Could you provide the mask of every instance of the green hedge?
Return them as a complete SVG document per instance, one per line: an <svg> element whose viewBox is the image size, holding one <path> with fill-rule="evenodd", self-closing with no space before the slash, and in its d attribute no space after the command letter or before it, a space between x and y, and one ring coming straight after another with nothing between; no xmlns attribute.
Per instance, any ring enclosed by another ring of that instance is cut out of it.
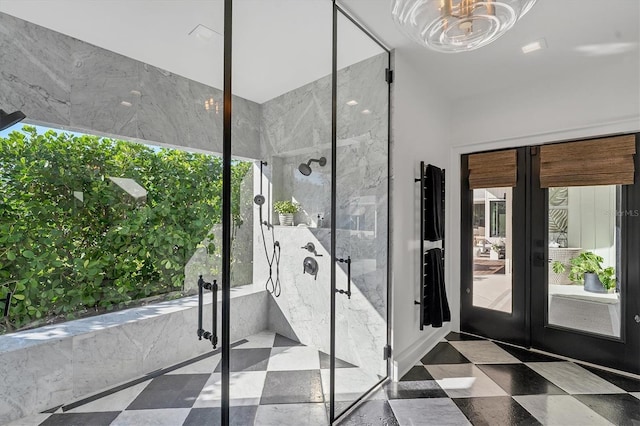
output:
<svg viewBox="0 0 640 426"><path fill-rule="evenodd" d="M9 290L15 290L9 315L0 326L0 333L20 328L33 321L63 315L71 319L78 311L111 309L132 300L182 290L184 280L184 265L207 236L212 242L211 228L221 220L222 162L219 157L151 147L135 143L86 135L77 136L50 130L40 135L34 127L25 126L22 132L11 132L7 138L0 138L0 299L4 299ZM236 227L243 222L239 212L239 186L252 164L245 162L233 164L233 215ZM124 177L133 179L148 191L146 202L137 202L110 181L107 177ZM215 248L211 242L208 247L210 255ZM73 192L82 192L82 202Z"/></svg>

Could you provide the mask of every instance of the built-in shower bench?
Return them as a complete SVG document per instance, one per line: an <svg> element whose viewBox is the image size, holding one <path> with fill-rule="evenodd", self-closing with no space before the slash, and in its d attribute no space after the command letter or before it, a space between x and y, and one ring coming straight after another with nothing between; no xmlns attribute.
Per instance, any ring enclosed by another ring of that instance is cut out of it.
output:
<svg viewBox="0 0 640 426"><path fill-rule="evenodd" d="M211 342L196 340L198 299L197 295L171 301L167 301L0 336L0 425L5 423L67 403L143 376L151 372L188 360L212 350ZM248 285L231 289L232 307L230 311L232 326L230 338L234 341L267 329L269 322L269 296L262 286ZM211 310L205 308L205 324L211 324ZM205 295L204 306L211 305L211 293ZM221 338L219 319L218 334Z"/></svg>

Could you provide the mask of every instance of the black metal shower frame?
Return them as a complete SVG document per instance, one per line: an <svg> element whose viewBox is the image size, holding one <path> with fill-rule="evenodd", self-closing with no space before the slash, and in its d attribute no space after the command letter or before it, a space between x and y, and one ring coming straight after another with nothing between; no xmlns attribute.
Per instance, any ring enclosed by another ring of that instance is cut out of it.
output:
<svg viewBox="0 0 640 426"><path fill-rule="evenodd" d="M229 360L230 352L230 332L231 244L231 232L232 226L231 203L232 129L232 42L233 0L224 0L224 49L223 98L223 152L222 161L223 165L222 200L222 268L221 281L222 321L221 398L221 423L225 426L229 426L230 372ZM387 191L388 195L387 210L388 215L387 224L387 343L384 356L387 360L387 375L356 400L337 417L335 415L335 402L336 296L336 256L336 220L331 221L331 240L330 247L332 259L331 265L330 360L330 423L333 424L342 414L346 413L372 391L388 379L390 374L390 355L391 329L390 325L392 296L391 287L391 271L389 266L391 261L391 234L390 225L392 217L391 202L391 181L387 178ZM337 75L338 13L345 17L386 52L388 58L387 77L388 86L387 99L387 150L388 154L387 167L387 177L391 175L391 100L392 66L390 49L356 20L334 0L330 0L332 4L332 92L331 159L332 163L331 174L331 217L336 218L336 188L337 170L335 166L337 159Z"/></svg>

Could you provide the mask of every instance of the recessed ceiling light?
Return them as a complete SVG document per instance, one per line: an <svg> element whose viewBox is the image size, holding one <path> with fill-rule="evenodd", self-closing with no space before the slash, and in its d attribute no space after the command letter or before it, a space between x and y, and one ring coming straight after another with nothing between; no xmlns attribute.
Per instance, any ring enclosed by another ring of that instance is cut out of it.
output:
<svg viewBox="0 0 640 426"><path fill-rule="evenodd" d="M546 48L547 46L545 39L543 38L523 46L522 46L521 51L526 54L530 53Z"/></svg>
<svg viewBox="0 0 640 426"><path fill-rule="evenodd" d="M576 51L583 54L587 56L603 56L620 54L628 52L633 50L637 45L637 43L629 42L619 42L617 43L608 43L596 44L582 45L575 48Z"/></svg>
<svg viewBox="0 0 640 426"><path fill-rule="evenodd" d="M221 36L221 34L199 23L188 35L193 36L205 41L211 40L216 34Z"/></svg>
<svg viewBox="0 0 640 426"><path fill-rule="evenodd" d="M130 94L136 96L141 96L141 92L137 90L132 90L131 89Z"/></svg>
<svg viewBox="0 0 640 426"><path fill-rule="evenodd" d="M358 104L359 103L355 100L351 100L346 103L346 104L350 106L354 106Z"/></svg>
<svg viewBox="0 0 640 426"><path fill-rule="evenodd" d="M361 112L361 113L366 115L371 114L371 111L367 109L366 109Z"/></svg>
<svg viewBox="0 0 640 426"><path fill-rule="evenodd" d="M121 101L120 105L127 107L131 107L132 105L133 104L127 101Z"/></svg>

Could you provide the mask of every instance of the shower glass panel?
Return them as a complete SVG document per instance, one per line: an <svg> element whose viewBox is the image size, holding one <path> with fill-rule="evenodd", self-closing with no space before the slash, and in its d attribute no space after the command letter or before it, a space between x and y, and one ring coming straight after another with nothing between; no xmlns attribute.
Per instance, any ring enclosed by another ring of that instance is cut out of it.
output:
<svg viewBox="0 0 640 426"><path fill-rule="evenodd" d="M159 2L74 1L72 15L57 2L2 1L0 8L0 43L5 61L2 74L17 77L3 79L0 107L6 110L22 109L27 114L26 124L46 124L55 134L42 127L28 130L23 140L0 133L0 193L15 195L11 216L0 214L1 235L9 228L25 234L14 239L15 253L0 261L0 310L3 306L5 281L13 293L0 333L9 332L13 340L44 340L47 364L24 362L19 377L2 379L4 384L28 385L24 377L57 377L50 383L33 382L25 392L11 386L0 386L0 419L2 425L15 417L16 406L22 413L37 412L64 405L56 423L154 423L153 409L215 407L219 386L211 375L220 359L207 339L198 340L198 277L209 283L219 276L220 263L218 235L221 221L222 149L223 1L185 2L176 0ZM217 411L182 410L168 421L175 424L216 423ZM212 333L211 292L205 290L203 328ZM13 153L28 160L22 179L9 164ZM35 394L35 385L44 397L31 407L14 395ZM38 360L38 345L31 344L14 358ZM67 417L91 411L98 412L87 421ZM162 29L183 26L183 38ZM84 397L106 392L94 405ZM240 175L252 165L238 162L235 166Z"/></svg>
<svg viewBox="0 0 640 426"><path fill-rule="evenodd" d="M268 0L234 1L232 55L233 62L232 83L233 100L232 155L235 163L241 159L251 161L249 167L232 174L232 199L238 202L238 209L232 208L233 229L231 249L230 356L230 414L234 424L303 424L328 425L329 379L331 261L330 244L331 168L331 49L332 5L330 1Z"/></svg>
<svg viewBox="0 0 640 426"><path fill-rule="evenodd" d="M337 18L337 91L336 190L336 242L335 349L335 418L387 376L387 361L383 355L387 342L388 166L388 87L385 70L389 67L389 53L339 11Z"/></svg>

